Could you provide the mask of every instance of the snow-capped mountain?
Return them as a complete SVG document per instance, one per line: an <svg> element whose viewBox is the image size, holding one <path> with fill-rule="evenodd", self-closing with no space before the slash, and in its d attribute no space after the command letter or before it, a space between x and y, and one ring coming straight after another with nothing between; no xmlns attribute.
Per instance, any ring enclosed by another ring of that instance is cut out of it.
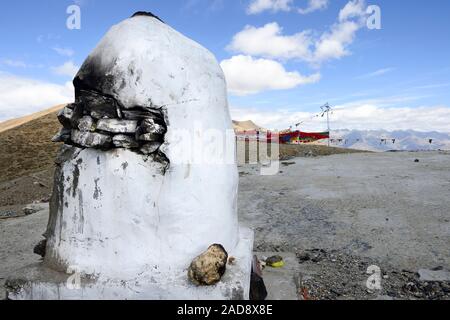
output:
<svg viewBox="0 0 450 320"><path fill-rule="evenodd" d="M388 151L392 150L403 151L432 150L450 150L450 134L437 132L420 132L411 130L405 131L393 131L391 132L383 130L371 131L347 130L337 130L331 132L331 145L334 146L373 151Z"/></svg>

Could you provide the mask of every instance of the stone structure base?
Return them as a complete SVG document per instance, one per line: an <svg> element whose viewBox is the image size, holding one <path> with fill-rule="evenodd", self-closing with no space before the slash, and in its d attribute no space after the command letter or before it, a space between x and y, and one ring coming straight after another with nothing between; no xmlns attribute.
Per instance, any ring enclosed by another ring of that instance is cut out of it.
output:
<svg viewBox="0 0 450 320"><path fill-rule="evenodd" d="M49 269L41 263L29 266L20 270L9 279L6 284L7 292L7 298L13 300L249 300L250 281L254 234L250 229L240 228L240 242L235 249L230 251L228 255L236 258L234 265L228 265L226 272L221 281L213 286L196 286L189 282L187 275L187 269L174 275L156 271L153 269L144 271L132 279L113 279L100 276L96 279L90 279L82 278L77 281L77 277Z"/></svg>

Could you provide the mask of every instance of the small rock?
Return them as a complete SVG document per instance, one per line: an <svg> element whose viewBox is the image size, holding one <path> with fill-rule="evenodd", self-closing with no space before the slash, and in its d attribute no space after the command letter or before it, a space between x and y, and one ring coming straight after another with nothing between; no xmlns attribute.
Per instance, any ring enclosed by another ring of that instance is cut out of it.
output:
<svg viewBox="0 0 450 320"><path fill-rule="evenodd" d="M229 257L228 262L229 265L235 265L236 261L236 258L234 257Z"/></svg>
<svg viewBox="0 0 450 320"><path fill-rule="evenodd" d="M208 250L193 260L188 270L188 277L190 281L197 285L213 285L219 282L224 274L226 270L226 266L228 259L228 254L225 250L223 246L219 244L214 244L209 247Z"/></svg>
<svg viewBox="0 0 450 320"><path fill-rule="evenodd" d="M109 119L102 119L98 121L97 126L97 130L100 130L112 133L123 134L132 134L136 132L137 126L137 121L133 120L129 120Z"/></svg>
<svg viewBox="0 0 450 320"><path fill-rule="evenodd" d="M125 135L118 134L120 135L115 135L113 138L113 143L115 147L120 148L125 148L130 149L137 148L140 146L139 145L136 140L133 137Z"/></svg>
<svg viewBox="0 0 450 320"><path fill-rule="evenodd" d="M39 207L38 209L37 207L33 205L29 205L29 206L24 207L22 210L24 214L28 216L29 215L36 213L39 211Z"/></svg>
<svg viewBox="0 0 450 320"><path fill-rule="evenodd" d="M72 130L71 138L73 142L81 146L88 148L106 148L110 146L112 142L112 138L109 136L104 134L87 132L83 132L76 130Z"/></svg>
<svg viewBox="0 0 450 320"><path fill-rule="evenodd" d="M142 146L141 149L140 149L143 154L147 155L155 153L160 148L161 144L160 142L149 142L151 143L147 143Z"/></svg>
<svg viewBox="0 0 450 320"><path fill-rule="evenodd" d="M419 159L415 159L414 161L415 163L419 163L421 161Z"/></svg>
<svg viewBox="0 0 450 320"><path fill-rule="evenodd" d="M283 167L284 166L288 166L296 164L296 162L282 162Z"/></svg>
<svg viewBox="0 0 450 320"><path fill-rule="evenodd" d="M93 118L89 116L85 116L81 118L78 123L78 129L82 132L94 132L95 130L95 124Z"/></svg>
<svg viewBox="0 0 450 320"><path fill-rule="evenodd" d="M275 268L279 268L284 266L284 262L282 257L277 255L278 256L273 256L266 259L265 261L267 266Z"/></svg>
<svg viewBox="0 0 450 320"><path fill-rule="evenodd" d="M11 210L6 210L8 211L0 211L0 218L7 218L16 217L17 215L17 213Z"/></svg>

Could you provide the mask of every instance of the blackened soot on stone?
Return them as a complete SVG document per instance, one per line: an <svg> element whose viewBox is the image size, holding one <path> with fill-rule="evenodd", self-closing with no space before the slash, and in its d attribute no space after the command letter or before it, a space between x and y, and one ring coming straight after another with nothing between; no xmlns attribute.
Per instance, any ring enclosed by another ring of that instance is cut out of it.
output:
<svg viewBox="0 0 450 320"><path fill-rule="evenodd" d="M132 15L132 19L133 17L142 16L146 16L150 17L155 18L161 22L164 23L164 21L162 20L157 16L150 12L140 11L137 12Z"/></svg>

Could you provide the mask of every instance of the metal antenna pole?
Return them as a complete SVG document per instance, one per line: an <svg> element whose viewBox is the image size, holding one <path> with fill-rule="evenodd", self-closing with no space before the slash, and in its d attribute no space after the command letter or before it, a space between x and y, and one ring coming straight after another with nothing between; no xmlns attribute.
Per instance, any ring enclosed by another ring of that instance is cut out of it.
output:
<svg viewBox="0 0 450 320"><path fill-rule="evenodd" d="M327 127L329 135L328 142L328 147L330 147L330 133L331 135L330 129L329 114L329 110L327 110Z"/></svg>
<svg viewBox="0 0 450 320"><path fill-rule="evenodd" d="M329 112L331 111L331 108L329 104L327 102L325 105L321 107L323 113L326 113L327 119L327 128L329 136L328 141L328 147L330 147L330 137L331 133L330 126Z"/></svg>

